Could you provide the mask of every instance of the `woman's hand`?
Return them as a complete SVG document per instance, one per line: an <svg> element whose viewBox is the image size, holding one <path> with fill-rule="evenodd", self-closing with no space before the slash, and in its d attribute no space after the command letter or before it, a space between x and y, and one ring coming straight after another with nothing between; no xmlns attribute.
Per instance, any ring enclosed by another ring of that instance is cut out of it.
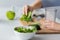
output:
<svg viewBox="0 0 60 40"><path fill-rule="evenodd" d="M33 11L33 7L28 5L27 4L24 8L24 10L23 10L25 15L28 15L26 14L30 11Z"/></svg>
<svg viewBox="0 0 60 40"><path fill-rule="evenodd" d="M44 20L46 19L42 20L41 19L40 24L44 26L44 28L46 28L50 30L53 30L60 31L60 24L49 20Z"/></svg>
<svg viewBox="0 0 60 40"><path fill-rule="evenodd" d="M54 30L54 26L55 27L57 23L54 22L49 20L45 20L45 22L43 24L45 28L49 29Z"/></svg>

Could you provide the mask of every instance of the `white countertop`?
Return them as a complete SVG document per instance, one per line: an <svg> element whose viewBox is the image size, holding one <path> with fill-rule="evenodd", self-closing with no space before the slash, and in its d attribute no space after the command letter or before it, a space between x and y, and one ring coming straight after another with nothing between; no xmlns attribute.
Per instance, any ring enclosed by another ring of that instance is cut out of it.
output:
<svg viewBox="0 0 60 40"><path fill-rule="evenodd" d="M40 34L38 35L34 35L36 36L31 39L32 40L60 40L60 34ZM19 40L17 37L13 36L5 38L2 40Z"/></svg>
<svg viewBox="0 0 60 40"><path fill-rule="evenodd" d="M20 26L21 25L19 21L20 20L8 21L10 20L6 21L8 20L3 21L5 20L0 20L0 40L20 40L15 36L14 31L14 27L16 26ZM35 37L30 40L60 40L60 34L40 34L38 35L39 34L35 35Z"/></svg>

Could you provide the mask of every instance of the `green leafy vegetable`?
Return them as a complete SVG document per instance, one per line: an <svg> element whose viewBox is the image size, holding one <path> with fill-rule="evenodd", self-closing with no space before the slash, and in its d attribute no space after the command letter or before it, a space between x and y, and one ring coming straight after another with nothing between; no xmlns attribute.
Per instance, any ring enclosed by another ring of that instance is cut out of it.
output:
<svg viewBox="0 0 60 40"><path fill-rule="evenodd" d="M21 18L19 19L22 21L27 21L28 22L32 20L31 16L32 14L31 10L28 14L28 15L23 14Z"/></svg>
<svg viewBox="0 0 60 40"><path fill-rule="evenodd" d="M38 30L41 30L40 25L37 23L33 23L35 24L31 24L28 26L33 26L34 27Z"/></svg>
<svg viewBox="0 0 60 40"><path fill-rule="evenodd" d="M36 28L31 27L33 28L29 28L19 27L15 27L14 30L21 33L29 33L36 32Z"/></svg>
<svg viewBox="0 0 60 40"><path fill-rule="evenodd" d="M32 12L30 12L29 11L28 16L27 18L31 18Z"/></svg>

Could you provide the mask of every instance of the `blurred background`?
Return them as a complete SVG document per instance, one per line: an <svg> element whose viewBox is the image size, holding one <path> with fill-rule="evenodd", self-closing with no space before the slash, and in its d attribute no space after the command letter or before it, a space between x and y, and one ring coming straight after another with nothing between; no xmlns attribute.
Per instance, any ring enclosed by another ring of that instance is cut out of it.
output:
<svg viewBox="0 0 60 40"><path fill-rule="evenodd" d="M8 6L9 7L15 5L13 6L18 6L22 7L27 4L31 4L36 0L0 0L0 6L4 6L7 7Z"/></svg>
<svg viewBox="0 0 60 40"><path fill-rule="evenodd" d="M33 3L35 0L0 0L0 19L7 19L6 16L6 12L7 10L11 10L15 11L16 15L16 18L20 17L23 13L23 8L25 5L29 5Z"/></svg>

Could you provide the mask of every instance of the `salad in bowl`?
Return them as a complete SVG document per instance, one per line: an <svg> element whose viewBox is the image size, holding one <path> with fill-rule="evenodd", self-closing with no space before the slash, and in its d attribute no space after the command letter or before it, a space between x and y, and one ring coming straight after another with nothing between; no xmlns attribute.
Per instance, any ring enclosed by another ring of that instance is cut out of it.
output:
<svg viewBox="0 0 60 40"><path fill-rule="evenodd" d="M21 39L19 40L27 40L32 38L32 36L33 38L37 30L36 28L31 26L27 27L19 26L20 27L16 27L15 26L14 31L16 35L17 36Z"/></svg>

